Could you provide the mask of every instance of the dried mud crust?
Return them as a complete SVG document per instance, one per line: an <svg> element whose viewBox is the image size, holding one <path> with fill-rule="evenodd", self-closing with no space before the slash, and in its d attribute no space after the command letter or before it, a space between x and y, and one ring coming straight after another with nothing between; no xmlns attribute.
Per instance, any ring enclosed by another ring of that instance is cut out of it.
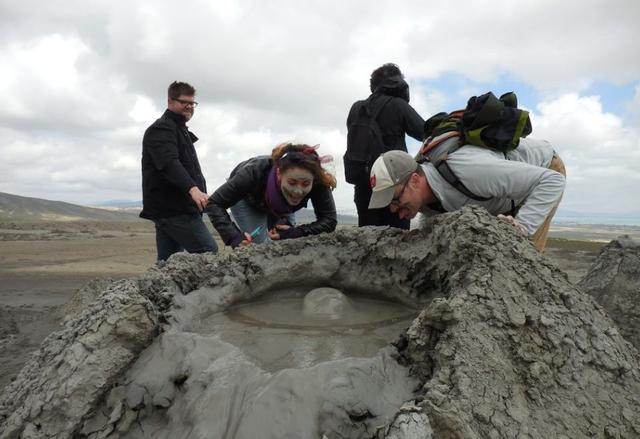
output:
<svg viewBox="0 0 640 439"><path fill-rule="evenodd" d="M638 349L640 349L640 241L635 240L628 236L621 236L604 247L584 278L579 282L579 287L594 297L602 306L619 327L622 335Z"/></svg>
<svg viewBox="0 0 640 439"><path fill-rule="evenodd" d="M445 249L446 264L454 269L442 298L437 298L422 312L399 342L403 356L414 372L422 377L424 401L420 404L428 416L436 438L499 438L578 437L631 438L640 436L640 380L637 350L626 344L611 321L594 301L571 284L564 274L522 240L510 238L510 231L474 209L460 213L455 222L441 217L433 226L433 232L429 237L434 248Z"/></svg>
<svg viewBox="0 0 640 439"><path fill-rule="evenodd" d="M399 438L428 437L432 428L434 438L518 437L637 437L640 433L640 376L638 351L624 341L609 318L594 301L571 284L564 273L537 252L507 224L498 221L479 208L469 208L430 220L425 230L405 232L383 228L346 229L330 234L246 248L224 255L176 255L166 263L137 278L112 284L79 318L67 321L64 331L52 334L0 399L0 437L124 437L144 412L169 413L185 386L194 385L187 376L173 377L158 408L141 397L131 406L125 393L127 371L141 367L137 361L163 328L167 335L197 314L221 310L238 301L252 299L274 288L298 284L319 284L420 305L424 310L398 342L401 363L407 364L422 383L413 401L400 408L394 423L378 430L377 437ZM351 423L372 422L369 416L346 417ZM217 291L215 304L208 299L207 291ZM366 413L367 400L362 402L361 413Z"/></svg>

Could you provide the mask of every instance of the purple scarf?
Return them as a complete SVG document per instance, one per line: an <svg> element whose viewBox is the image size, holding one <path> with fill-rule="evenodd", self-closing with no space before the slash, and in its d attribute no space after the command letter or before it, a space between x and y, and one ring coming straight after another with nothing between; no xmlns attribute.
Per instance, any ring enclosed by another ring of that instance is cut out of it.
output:
<svg viewBox="0 0 640 439"><path fill-rule="evenodd" d="M281 216L293 212L294 208L288 204L277 184L276 168L274 165L269 174L265 191L265 199L267 206L271 212L277 216Z"/></svg>

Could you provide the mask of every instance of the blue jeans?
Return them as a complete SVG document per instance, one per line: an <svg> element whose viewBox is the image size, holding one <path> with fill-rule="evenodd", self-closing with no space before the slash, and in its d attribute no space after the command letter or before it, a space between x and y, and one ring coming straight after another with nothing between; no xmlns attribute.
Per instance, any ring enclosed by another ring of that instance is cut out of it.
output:
<svg viewBox="0 0 640 439"><path fill-rule="evenodd" d="M252 206L243 200L241 200L230 208L234 220L240 229L244 232L251 234L257 227L262 226L262 229L258 236L253 239L252 243L263 243L267 238L267 230L272 229L281 218L264 212ZM287 219L291 225L295 225L295 213L282 216Z"/></svg>
<svg viewBox="0 0 640 439"><path fill-rule="evenodd" d="M184 214L171 217L154 219L156 234L157 256L157 261L163 261L169 258L172 254L185 250L190 253L199 253L210 252L217 253L218 248L216 243L199 214Z"/></svg>

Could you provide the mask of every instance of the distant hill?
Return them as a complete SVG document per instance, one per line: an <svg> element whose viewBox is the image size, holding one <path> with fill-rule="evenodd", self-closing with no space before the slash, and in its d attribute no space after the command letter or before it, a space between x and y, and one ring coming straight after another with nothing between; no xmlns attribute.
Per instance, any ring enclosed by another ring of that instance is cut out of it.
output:
<svg viewBox="0 0 640 439"><path fill-rule="evenodd" d="M138 211L134 212L130 211L114 211L96 208L86 207L69 203L36 198L26 197L0 192L0 220L27 221L68 221L85 220L118 221L131 220L137 217Z"/></svg>
<svg viewBox="0 0 640 439"><path fill-rule="evenodd" d="M93 204L92 203L91 207L103 208L138 208L140 211L142 208L142 200L137 201L125 200L108 200Z"/></svg>

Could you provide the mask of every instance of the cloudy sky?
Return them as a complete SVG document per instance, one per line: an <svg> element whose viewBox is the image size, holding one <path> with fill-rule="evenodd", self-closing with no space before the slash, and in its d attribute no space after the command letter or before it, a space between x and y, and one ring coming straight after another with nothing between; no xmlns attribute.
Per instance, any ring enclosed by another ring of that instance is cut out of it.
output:
<svg viewBox="0 0 640 439"><path fill-rule="evenodd" d="M321 145L320 151L336 157L332 169L340 180L335 195L339 211L353 212L352 187L344 183L341 157L346 146L346 116L352 102L367 96L370 71L388 61L400 65L411 87L413 107L424 117L465 106L467 98L490 90L497 94L514 90L522 106L532 111L533 137L551 140L568 167L568 181L561 212L572 213L640 216L640 2L636 0L568 1L526 0L434 2L428 1L252 1L230 0L174 1L0 0L0 192L94 205L105 200L141 200L140 158L142 133L166 108L166 86L175 79L194 84L200 105L189 126L201 139L196 146L211 192L222 183L236 163L248 157L268 153L274 145L287 140ZM418 142L410 142L410 153L418 149Z"/></svg>

